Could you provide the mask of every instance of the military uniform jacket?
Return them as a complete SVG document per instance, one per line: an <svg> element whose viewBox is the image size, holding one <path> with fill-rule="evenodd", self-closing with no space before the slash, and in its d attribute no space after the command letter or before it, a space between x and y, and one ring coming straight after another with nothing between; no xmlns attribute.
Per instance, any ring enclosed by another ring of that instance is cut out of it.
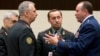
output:
<svg viewBox="0 0 100 56"><path fill-rule="evenodd" d="M66 51L70 51L68 52L72 55L70 56L100 56L100 25L99 24L93 16L90 17L83 22L80 26L78 30L76 35L78 35L74 38L77 38L73 41L75 42L69 41L70 42L65 42L59 41L58 44L57 49L59 52Z"/></svg>
<svg viewBox="0 0 100 56"><path fill-rule="evenodd" d="M62 53L58 53L56 50L56 46L54 50L52 50L52 46L53 48L54 46L45 42L44 38L46 33L48 34L52 34L52 32L51 28L49 29L48 29L44 31L39 33L38 35L37 42L38 40L38 45L39 49L38 47L39 53L39 55L42 56L48 56L48 52L53 52L53 56L67 56ZM74 34L62 28L61 27L61 32L60 33L62 38L66 41L70 41L74 39Z"/></svg>
<svg viewBox="0 0 100 56"><path fill-rule="evenodd" d="M21 20L19 20L10 30L8 34L7 41L8 55L9 56L36 56L35 53L36 55L35 51L36 53L36 40L34 35L29 25L25 22Z"/></svg>
<svg viewBox="0 0 100 56"><path fill-rule="evenodd" d="M7 31L3 26L0 30L0 56L7 56L7 52L6 41L7 35Z"/></svg>

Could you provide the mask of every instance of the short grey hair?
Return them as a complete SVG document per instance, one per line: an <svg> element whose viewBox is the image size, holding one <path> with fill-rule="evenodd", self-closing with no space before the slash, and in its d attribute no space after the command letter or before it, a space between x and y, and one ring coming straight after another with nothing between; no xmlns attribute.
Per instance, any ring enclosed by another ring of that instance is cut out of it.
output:
<svg viewBox="0 0 100 56"><path fill-rule="evenodd" d="M10 11L11 12L8 12L4 14L4 18L6 18L10 19L12 15L13 16L19 17L18 16L18 14L14 12Z"/></svg>
<svg viewBox="0 0 100 56"><path fill-rule="evenodd" d="M30 1L23 1L23 2L19 4L18 11L19 9L19 15L22 16L24 12L24 11L29 10L29 5L30 3L34 5L35 5L35 3Z"/></svg>

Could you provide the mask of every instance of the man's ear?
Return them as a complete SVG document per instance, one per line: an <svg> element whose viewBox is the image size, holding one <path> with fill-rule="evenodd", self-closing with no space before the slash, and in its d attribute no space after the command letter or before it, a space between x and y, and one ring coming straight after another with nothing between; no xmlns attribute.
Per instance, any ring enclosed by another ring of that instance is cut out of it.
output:
<svg viewBox="0 0 100 56"><path fill-rule="evenodd" d="M88 13L87 9L84 9L85 15Z"/></svg>
<svg viewBox="0 0 100 56"><path fill-rule="evenodd" d="M27 12L29 11L25 11L24 14L26 17L27 17L29 13Z"/></svg>
<svg viewBox="0 0 100 56"><path fill-rule="evenodd" d="M50 23L50 18L48 18L48 22Z"/></svg>
<svg viewBox="0 0 100 56"><path fill-rule="evenodd" d="M3 21L4 26L8 26L9 22L9 19L5 18Z"/></svg>
<svg viewBox="0 0 100 56"><path fill-rule="evenodd" d="M2 21L5 23L9 22L8 21L8 19L6 18Z"/></svg>

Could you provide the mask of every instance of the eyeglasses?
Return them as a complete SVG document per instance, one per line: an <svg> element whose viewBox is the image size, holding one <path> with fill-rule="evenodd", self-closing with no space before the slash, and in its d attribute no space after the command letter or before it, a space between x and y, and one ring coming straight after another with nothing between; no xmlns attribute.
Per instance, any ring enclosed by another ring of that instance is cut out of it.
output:
<svg viewBox="0 0 100 56"><path fill-rule="evenodd" d="M15 23L18 21L14 20L11 22Z"/></svg>
<svg viewBox="0 0 100 56"><path fill-rule="evenodd" d="M18 21L16 20L11 20L12 23L16 23Z"/></svg>

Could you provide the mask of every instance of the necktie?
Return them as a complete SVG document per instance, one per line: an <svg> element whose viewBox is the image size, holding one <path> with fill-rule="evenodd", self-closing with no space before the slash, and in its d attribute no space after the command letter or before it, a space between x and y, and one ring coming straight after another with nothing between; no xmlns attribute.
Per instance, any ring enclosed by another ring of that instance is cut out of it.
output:
<svg viewBox="0 0 100 56"><path fill-rule="evenodd" d="M55 32L56 35L57 31L57 29Z"/></svg>

